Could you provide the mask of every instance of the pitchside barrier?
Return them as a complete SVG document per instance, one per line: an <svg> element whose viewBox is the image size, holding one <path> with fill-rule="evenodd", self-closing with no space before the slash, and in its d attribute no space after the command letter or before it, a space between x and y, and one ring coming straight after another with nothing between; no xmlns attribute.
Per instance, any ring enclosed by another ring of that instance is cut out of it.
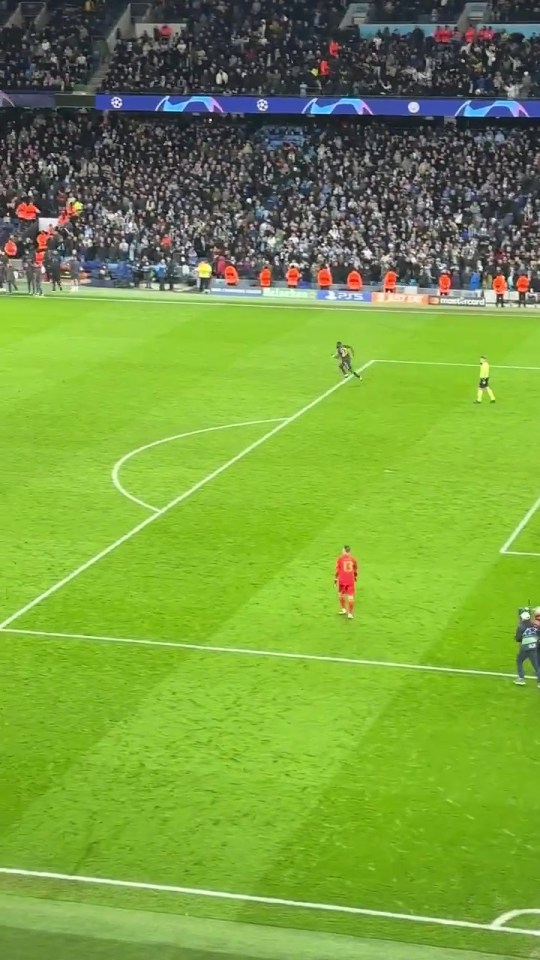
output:
<svg viewBox="0 0 540 960"><path fill-rule="evenodd" d="M495 306L496 298L493 291L474 291L452 290L447 296L441 297L437 290L406 287L398 288L395 293L385 293L368 289L357 292L344 289L316 290L306 289L290 289L278 286L261 289L256 287L242 286L228 288L215 285L210 292L216 296L245 298L258 297L277 299L285 299L296 302L313 300L333 303L354 304L372 306L396 305L415 308L432 307L439 307L443 309L462 308L480 309ZM518 293L510 290L505 296L506 305L517 308ZM531 307L540 307L540 294L530 292L527 296L527 304Z"/></svg>
<svg viewBox="0 0 540 960"><path fill-rule="evenodd" d="M367 287L361 291L352 291L345 288L334 287L325 291L307 287L289 288L280 280L268 288L261 288L252 281L242 279L235 287L227 287L222 279L214 279L209 294L225 298L251 299L266 298L300 303L312 301L373 306L393 305L416 308L430 307L453 308L482 308L495 306L496 298L493 290L451 290L447 296L441 297L436 288L421 288L411 285L398 286L395 293L386 293ZM83 270L80 277L80 285L107 289L122 286L133 289L133 285L129 283L119 285L109 278L94 280ZM174 291L200 296L192 281L191 286L181 282L174 282ZM527 307L540 308L540 293L528 292ZM519 294L515 291L509 291L505 296L505 304L510 307L517 307ZM25 281L23 263L19 258L12 261L17 277L21 282ZM159 292L159 284L154 280L149 288L141 282L141 290ZM69 281L69 264L62 265L62 279Z"/></svg>

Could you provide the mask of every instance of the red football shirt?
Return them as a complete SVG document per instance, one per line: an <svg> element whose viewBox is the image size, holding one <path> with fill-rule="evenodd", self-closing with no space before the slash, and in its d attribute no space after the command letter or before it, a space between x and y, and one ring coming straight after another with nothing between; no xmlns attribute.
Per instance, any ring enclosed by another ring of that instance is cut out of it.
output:
<svg viewBox="0 0 540 960"><path fill-rule="evenodd" d="M354 584L358 575L358 565L357 561L353 555L349 553L342 553L337 559L336 564L335 577L336 581L342 584Z"/></svg>

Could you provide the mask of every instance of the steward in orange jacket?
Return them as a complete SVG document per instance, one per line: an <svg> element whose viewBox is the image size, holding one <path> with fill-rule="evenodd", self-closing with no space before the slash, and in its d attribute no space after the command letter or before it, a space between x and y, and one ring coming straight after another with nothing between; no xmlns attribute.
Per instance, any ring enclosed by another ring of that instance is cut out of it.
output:
<svg viewBox="0 0 540 960"><path fill-rule="evenodd" d="M449 294L451 287L451 277L447 272L443 272L439 277L438 285L439 287L439 294L442 296L446 296Z"/></svg>
<svg viewBox="0 0 540 960"><path fill-rule="evenodd" d="M17 246L15 242L11 238L5 243L4 250L6 255L11 258L16 257L17 253Z"/></svg>
<svg viewBox="0 0 540 960"><path fill-rule="evenodd" d="M239 280L239 276L236 268L232 264L228 264L225 268L224 272L224 276L225 280L227 286L234 286L238 285Z"/></svg>
<svg viewBox="0 0 540 960"><path fill-rule="evenodd" d="M518 307L526 307L526 295L529 289L529 278L525 275L520 275L516 281L516 288L518 292Z"/></svg>
<svg viewBox="0 0 540 960"><path fill-rule="evenodd" d="M260 271L259 278L259 282L261 287L266 288L270 287L272 282L272 276L270 268L266 266Z"/></svg>
<svg viewBox="0 0 540 960"><path fill-rule="evenodd" d="M317 278L317 282L320 289L327 289L331 286L333 281L331 272L328 266L324 266L318 271Z"/></svg>
<svg viewBox="0 0 540 960"><path fill-rule="evenodd" d="M397 282L397 274L392 270L388 270L384 278L383 285L383 289L385 293L394 293L396 288Z"/></svg>
<svg viewBox="0 0 540 960"><path fill-rule="evenodd" d="M39 210L32 201L28 203L21 201L16 208L16 216L20 219L28 221L35 220L39 214Z"/></svg>
<svg viewBox="0 0 540 960"><path fill-rule="evenodd" d="M38 233L36 240L37 240L37 246L39 251L46 251L50 234L43 230Z"/></svg>
<svg viewBox="0 0 540 960"><path fill-rule="evenodd" d="M352 269L349 273L347 277L347 288L352 291L361 291L363 286L363 281L362 276L358 270Z"/></svg>
<svg viewBox="0 0 540 960"><path fill-rule="evenodd" d="M295 264L291 264L288 269L286 273L286 278L287 284L289 288L295 288L298 286L301 276L300 272Z"/></svg>
<svg viewBox="0 0 540 960"><path fill-rule="evenodd" d="M494 277L492 286L494 291L496 295L496 306L504 307L504 295L507 290L507 282L503 274L498 274Z"/></svg>

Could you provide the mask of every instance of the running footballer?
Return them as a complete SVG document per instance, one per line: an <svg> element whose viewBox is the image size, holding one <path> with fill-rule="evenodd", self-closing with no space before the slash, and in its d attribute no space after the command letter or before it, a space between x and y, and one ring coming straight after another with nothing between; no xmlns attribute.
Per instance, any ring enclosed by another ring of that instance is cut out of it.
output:
<svg viewBox="0 0 540 960"><path fill-rule="evenodd" d="M338 367L345 377L351 376L351 375L358 379L362 379L360 375L352 368L352 360L354 353L352 346L345 344L339 340L336 345L336 352L333 356L338 362Z"/></svg>

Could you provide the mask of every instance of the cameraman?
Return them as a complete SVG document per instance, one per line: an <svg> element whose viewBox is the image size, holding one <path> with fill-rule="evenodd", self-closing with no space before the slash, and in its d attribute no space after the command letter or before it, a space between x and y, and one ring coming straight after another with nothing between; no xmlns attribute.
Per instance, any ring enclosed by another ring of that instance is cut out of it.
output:
<svg viewBox="0 0 540 960"><path fill-rule="evenodd" d="M523 667L525 661L530 660L536 675L539 687L540 685L540 667L538 653L538 642L540 633L540 629L538 623L532 620L530 611L525 609L520 612L520 621L517 627L515 637L516 641L520 646L516 659L516 663L518 678L513 682L517 685L525 685L525 681Z"/></svg>

